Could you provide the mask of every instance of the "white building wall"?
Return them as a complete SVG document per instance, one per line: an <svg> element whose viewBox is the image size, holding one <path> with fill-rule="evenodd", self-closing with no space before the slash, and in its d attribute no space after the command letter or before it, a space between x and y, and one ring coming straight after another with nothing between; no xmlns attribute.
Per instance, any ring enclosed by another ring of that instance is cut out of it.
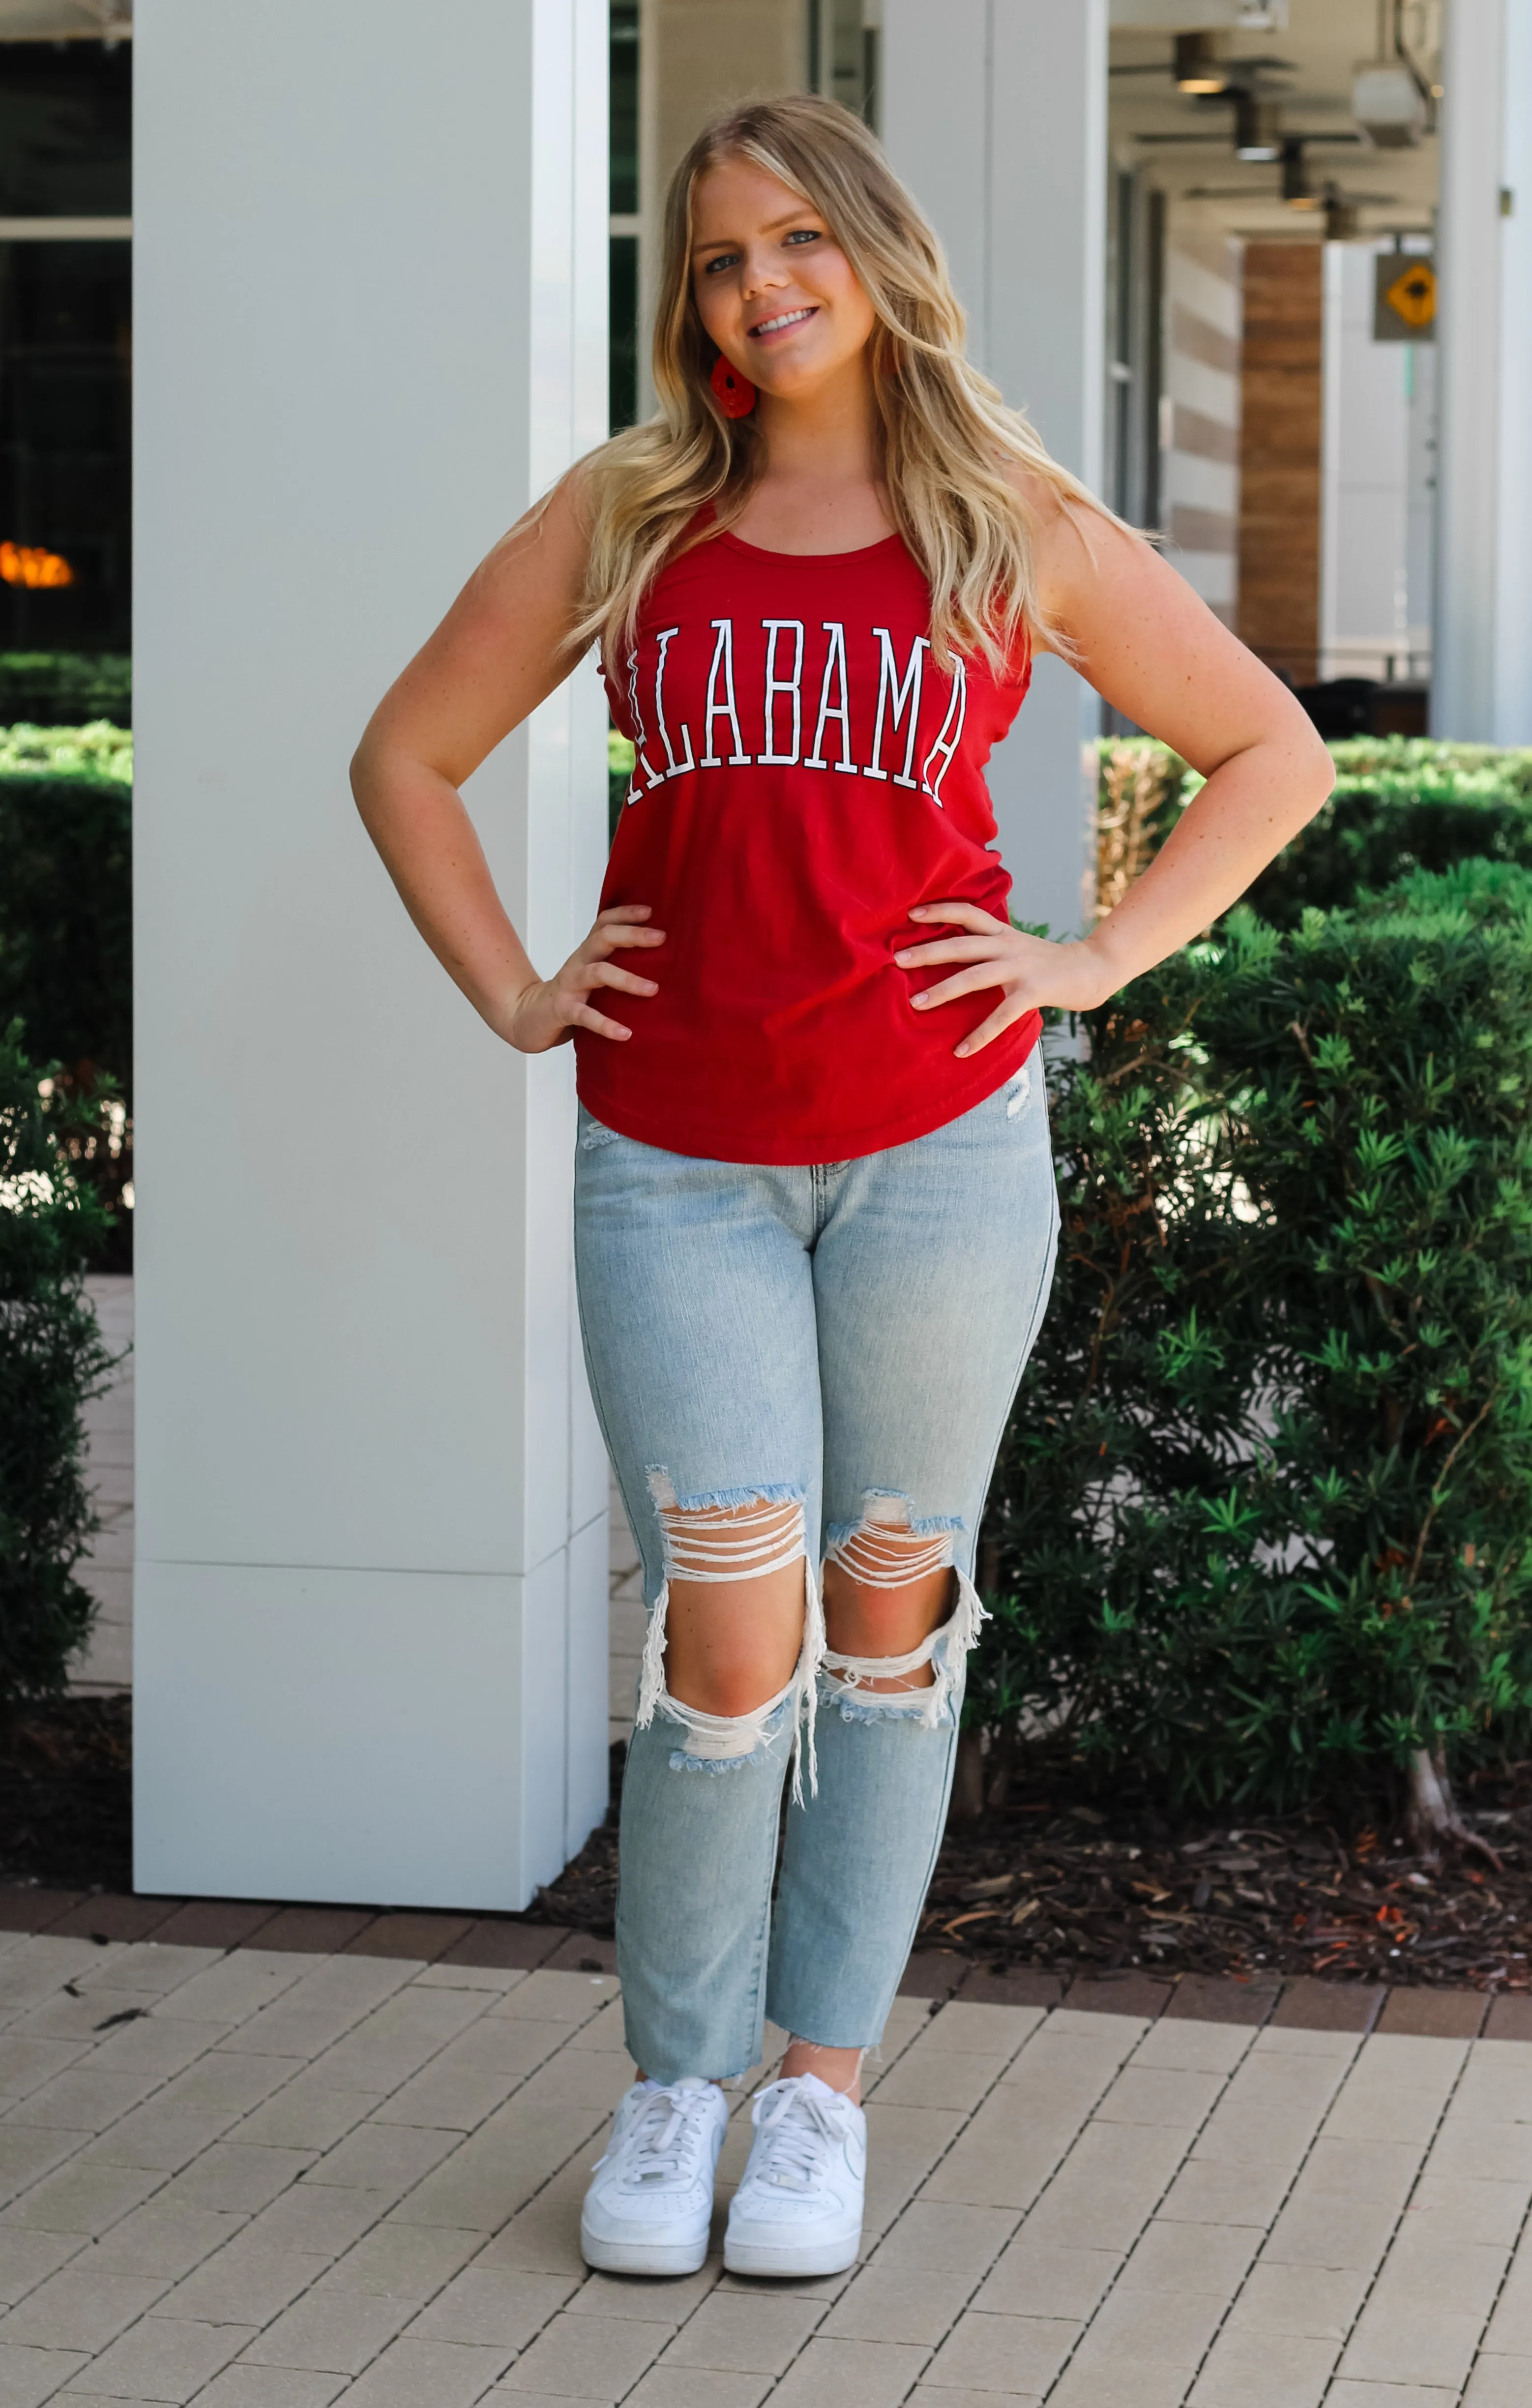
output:
<svg viewBox="0 0 1532 2408"><path fill-rule="evenodd" d="M1442 738L1532 743L1532 469L1528 460L1526 378L1532 366L1532 0L1448 0L1443 64L1439 352L1440 437L1432 728Z"/></svg>
<svg viewBox="0 0 1532 2408"><path fill-rule="evenodd" d="M1501 102L1501 193L1506 196L1498 227L1502 285L1497 443L1497 481L1503 538L1496 565L1498 583L1492 736L1498 744L1532 744L1532 0L1517 0L1506 11L1505 73Z"/></svg>
<svg viewBox="0 0 1532 2408"><path fill-rule="evenodd" d="M347 760L374 703L497 536L606 424L606 12L599 0L459 0L429 22L398 0L265 0L255 9L141 0L136 22L136 822L137 1390L136 1880L148 1890L515 1908L577 1848L606 1805L605 1466L579 1362L570 1281L571 1063L567 1050L529 1062L489 1035L419 941L362 831L347 789ZM472 781L467 797L507 903L540 963L561 960L594 910L605 825L604 709L587 666Z"/></svg>
<svg viewBox="0 0 1532 2408"><path fill-rule="evenodd" d="M968 314L970 351L1012 404L1025 408L1052 453L1094 489L1101 485L1105 350L1107 0L883 0L881 122L891 161L926 209L947 251L957 291ZM1043 656L1017 723L989 767L1002 853L1014 877L1013 911L1063 936L1081 929L1095 888L1089 859L1099 702L1090 688L1054 656Z"/></svg>
<svg viewBox="0 0 1532 2408"><path fill-rule="evenodd" d="M1324 428L1321 593L1321 677L1403 678L1428 671L1430 646L1436 368L1435 344L1373 340L1375 258L1391 246L1333 243L1324 246Z"/></svg>

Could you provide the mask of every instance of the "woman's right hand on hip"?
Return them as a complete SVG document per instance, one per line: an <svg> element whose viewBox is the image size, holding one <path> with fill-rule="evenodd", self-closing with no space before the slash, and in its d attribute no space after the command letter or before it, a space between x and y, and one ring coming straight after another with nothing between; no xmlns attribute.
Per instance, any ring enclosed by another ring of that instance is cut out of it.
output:
<svg viewBox="0 0 1532 2408"><path fill-rule="evenodd" d="M639 904L611 906L601 911L591 931L553 978L532 982L516 996L502 1033L517 1050L535 1054L568 1040L579 1027L619 1041L627 1041L632 1029L596 1010L592 997L603 987L643 996L657 993L656 982L619 965L611 956L621 949L655 947L665 942L665 932L647 925L651 907Z"/></svg>

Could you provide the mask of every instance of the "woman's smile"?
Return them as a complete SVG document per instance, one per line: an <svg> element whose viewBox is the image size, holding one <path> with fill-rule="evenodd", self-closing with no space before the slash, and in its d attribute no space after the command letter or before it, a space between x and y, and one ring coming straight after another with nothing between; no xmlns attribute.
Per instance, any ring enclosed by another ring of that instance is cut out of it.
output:
<svg viewBox="0 0 1532 2408"><path fill-rule="evenodd" d="M792 331L818 314L817 304L785 311L764 319L746 330L752 339L767 340Z"/></svg>

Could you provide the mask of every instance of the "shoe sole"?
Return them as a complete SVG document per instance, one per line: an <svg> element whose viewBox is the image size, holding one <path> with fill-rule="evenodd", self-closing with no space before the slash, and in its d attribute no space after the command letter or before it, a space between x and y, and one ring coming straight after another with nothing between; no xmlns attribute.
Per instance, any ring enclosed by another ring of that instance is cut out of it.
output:
<svg viewBox="0 0 1532 2408"><path fill-rule="evenodd" d="M854 2235L830 2242L795 2247L736 2241L726 2235L723 2255L725 2271L760 2277L790 2278L827 2275L845 2271L856 2262L862 2235L859 2229Z"/></svg>
<svg viewBox="0 0 1532 2408"><path fill-rule="evenodd" d="M582 2221L580 2234L581 2253L585 2263L594 2270L619 2273L673 2276L689 2274L699 2271L706 2261L709 2235L706 2231L698 2240L677 2243L651 2243L599 2238L589 2233Z"/></svg>

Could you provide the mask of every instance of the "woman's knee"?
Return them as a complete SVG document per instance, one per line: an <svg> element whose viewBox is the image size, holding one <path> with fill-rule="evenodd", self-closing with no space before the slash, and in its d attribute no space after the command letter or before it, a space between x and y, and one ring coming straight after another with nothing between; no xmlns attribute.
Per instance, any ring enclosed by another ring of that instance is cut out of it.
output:
<svg viewBox="0 0 1532 2408"><path fill-rule="evenodd" d="M667 1482L651 1481L663 1538L667 1594L665 1636L666 1688L672 1701L719 1718L748 1717L774 1701L793 1678L802 1650L806 1600L806 1553L803 1502L795 1497L757 1495L736 1500L689 1503L676 1498Z"/></svg>

